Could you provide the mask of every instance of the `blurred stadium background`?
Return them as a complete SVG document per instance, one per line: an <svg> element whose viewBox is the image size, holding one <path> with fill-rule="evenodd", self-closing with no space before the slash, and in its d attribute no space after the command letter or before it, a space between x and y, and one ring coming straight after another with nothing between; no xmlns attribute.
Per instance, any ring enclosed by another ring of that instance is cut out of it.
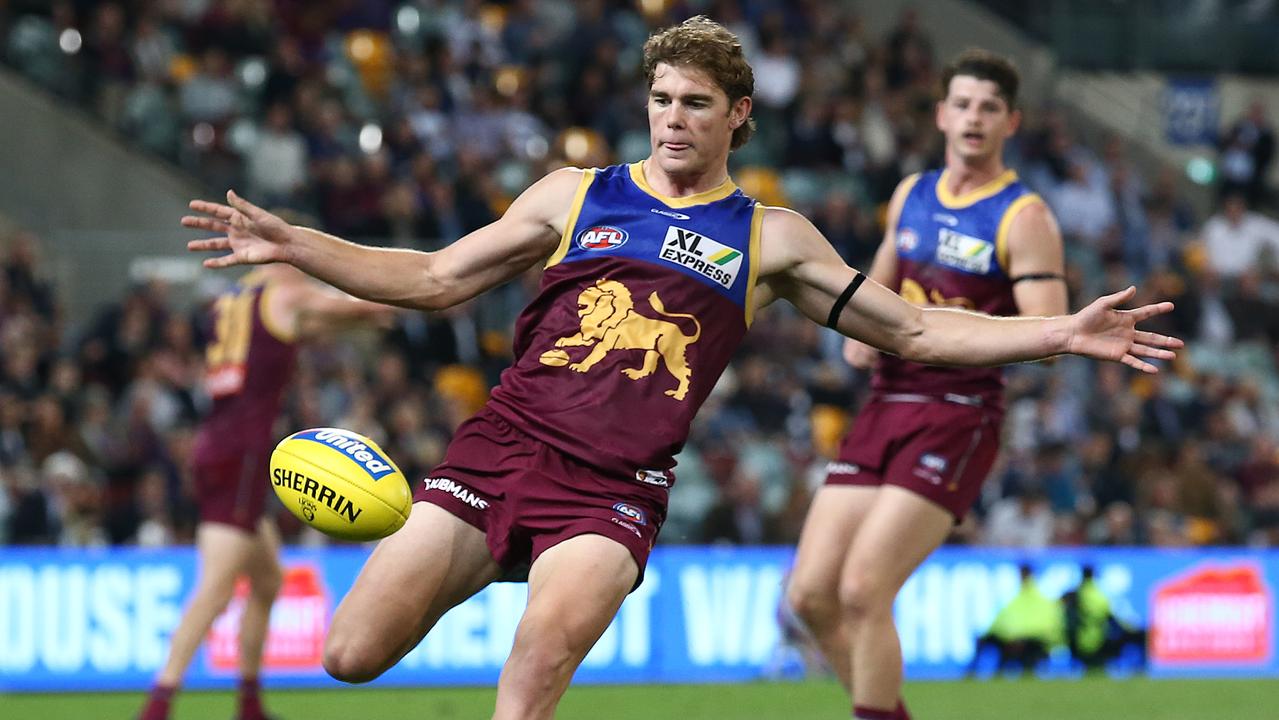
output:
<svg viewBox="0 0 1279 720"><path fill-rule="evenodd" d="M937 72L948 57L972 44L1012 56L1022 70L1025 122L1006 159L1055 208L1066 238L1072 301L1139 283L1142 300L1173 299L1179 308L1157 328L1190 340L1190 349L1156 378L1076 359L1010 369L1005 449L974 514L906 587L898 606L912 702L921 717L1273 717L1275 692L1263 682L1188 678L1277 676L1274 588L1279 584L1279 265L1274 123L1279 110L1279 4L1273 0L929 0L925 2L530 0L0 0L0 693L15 717L128 717L137 709L194 575L189 443L203 407L201 310L230 276L205 272L183 252L178 220L189 197L218 197L226 188L360 242L432 249L494 219L518 192L551 168L639 160L649 150L638 51L648 32L702 11L740 35L756 70L758 137L732 157L733 176L749 195L806 212L852 265L866 268L882 233L882 210L899 178L941 160L932 114ZM764 313L694 426L650 577L578 677L586 683L635 683L634 687L570 689L562 717L680 713L693 717L840 717L845 706L777 602L797 530L822 471L868 382L839 359L840 339L779 306ZM536 285L533 275L454 311L399 317L394 327L306 351L280 430L337 424L377 438L411 477L437 462L453 428L479 406L509 358L511 322ZM326 617L368 550L329 542L281 512L291 577L273 620L267 687L313 687L268 700L291 717L382 717L414 708L438 717L482 717L492 691L332 689L314 653ZM1126 652L1102 676L1086 678L1061 646L1031 679L967 679L975 641L1017 589L1017 564L1031 563L1041 591L1055 601L1092 565L1118 623L1149 632L1148 664ZM504 658L523 587L500 585L459 609L383 685L491 684ZM234 603L192 668L192 687L227 688L236 617ZM178 717L220 716L229 703L217 694L178 702ZM666 682L728 682L732 688L645 687Z"/></svg>

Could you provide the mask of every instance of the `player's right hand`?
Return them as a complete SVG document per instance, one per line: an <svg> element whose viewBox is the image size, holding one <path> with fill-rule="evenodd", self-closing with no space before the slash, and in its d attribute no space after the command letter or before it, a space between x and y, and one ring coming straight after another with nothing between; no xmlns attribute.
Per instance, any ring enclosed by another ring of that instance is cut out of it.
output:
<svg viewBox="0 0 1279 720"><path fill-rule="evenodd" d="M843 357L851 366L863 370L869 370L874 368L879 359L880 351L872 346L850 338L846 338L843 347Z"/></svg>
<svg viewBox="0 0 1279 720"><path fill-rule="evenodd" d="M237 265L287 262L287 244L291 236L291 226L279 217L258 207L237 195L234 191L227 190L227 205L201 200L192 200L189 205L191 209L202 214L197 216L184 216L180 223L185 227L220 233L222 236L188 242L187 247L190 251L230 251L229 254L205 259L202 264L208 268L223 268Z"/></svg>

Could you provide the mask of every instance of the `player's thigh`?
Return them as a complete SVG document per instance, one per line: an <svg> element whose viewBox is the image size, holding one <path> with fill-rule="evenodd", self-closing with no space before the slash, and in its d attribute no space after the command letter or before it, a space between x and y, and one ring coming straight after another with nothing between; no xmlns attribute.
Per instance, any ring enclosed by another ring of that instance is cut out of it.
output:
<svg viewBox="0 0 1279 720"><path fill-rule="evenodd" d="M602 535L582 534L561 542L541 553L530 567L528 605L517 632L517 649L528 650L530 646L563 639L567 646L551 650L566 650L575 655L584 655L608 626L638 578L639 569L630 550L620 543Z"/></svg>
<svg viewBox="0 0 1279 720"><path fill-rule="evenodd" d="M840 593L845 602L863 603L890 600L918 565L944 541L953 527L954 517L949 511L934 502L906 489L892 485L884 485L866 514L854 538L842 570Z"/></svg>
<svg viewBox="0 0 1279 720"><path fill-rule="evenodd" d="M827 485L818 490L812 501L799 540L795 561L789 580L789 594L793 602L805 603L808 599L817 595L828 597L833 602L842 569L852 545L852 541L879 493L879 486L845 485Z"/></svg>
<svg viewBox="0 0 1279 720"><path fill-rule="evenodd" d="M236 526L215 522L203 522L198 525L196 535L196 545L200 563L200 582L207 585L230 586L239 574L244 572L253 554L256 541L254 535Z"/></svg>
<svg viewBox="0 0 1279 720"><path fill-rule="evenodd" d="M399 647L406 643L416 644L445 611L479 591L498 576L499 568L492 558L483 532L433 504L419 501L413 505L408 520L402 528L378 544L334 614L331 633L348 633L382 646Z"/></svg>

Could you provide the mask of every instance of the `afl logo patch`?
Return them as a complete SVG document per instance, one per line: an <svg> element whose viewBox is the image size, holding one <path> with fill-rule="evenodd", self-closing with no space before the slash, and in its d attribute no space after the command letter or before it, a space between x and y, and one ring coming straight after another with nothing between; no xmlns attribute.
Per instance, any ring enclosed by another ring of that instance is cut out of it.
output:
<svg viewBox="0 0 1279 720"><path fill-rule="evenodd" d="M627 232L614 226L593 226L579 233L576 240L579 247L588 251L608 251L624 245L629 237Z"/></svg>
<svg viewBox="0 0 1279 720"><path fill-rule="evenodd" d="M897 247L904 252L911 252L919 245L919 236L914 230L908 227L902 227L897 234Z"/></svg>
<svg viewBox="0 0 1279 720"><path fill-rule="evenodd" d="M613 506L613 510L629 519L639 525L646 525L646 517L643 511L631 505L624 503L617 503Z"/></svg>

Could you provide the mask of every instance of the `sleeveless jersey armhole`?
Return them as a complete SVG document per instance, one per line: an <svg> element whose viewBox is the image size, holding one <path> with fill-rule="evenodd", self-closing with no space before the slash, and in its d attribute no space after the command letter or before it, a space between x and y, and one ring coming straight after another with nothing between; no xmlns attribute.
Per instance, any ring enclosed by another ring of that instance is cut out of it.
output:
<svg viewBox="0 0 1279 720"><path fill-rule="evenodd" d="M568 254L578 219L588 190L595 178L596 169L591 168L584 170L567 216L559 245L555 252L549 257L544 267L549 268L561 262Z"/></svg>

